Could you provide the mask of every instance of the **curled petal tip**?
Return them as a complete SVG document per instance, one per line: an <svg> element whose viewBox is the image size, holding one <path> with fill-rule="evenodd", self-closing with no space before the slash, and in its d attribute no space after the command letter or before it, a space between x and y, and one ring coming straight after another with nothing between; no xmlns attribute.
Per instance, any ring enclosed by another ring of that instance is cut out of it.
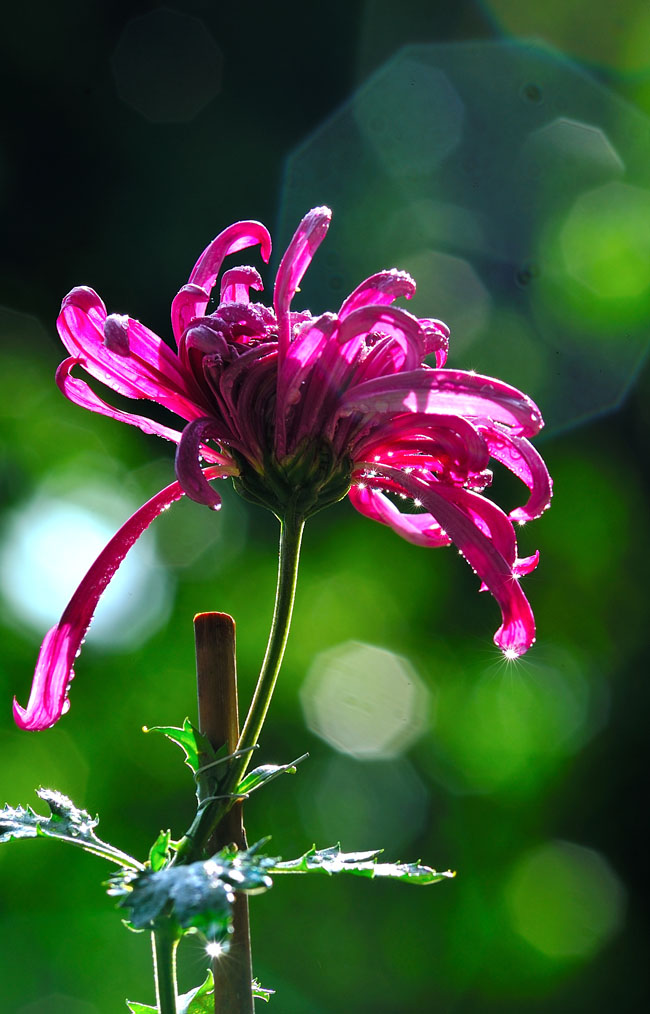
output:
<svg viewBox="0 0 650 1014"><path fill-rule="evenodd" d="M320 206L310 210L303 219L301 224L304 225L314 223L314 225L331 221L332 213L331 209L326 206Z"/></svg>
<svg viewBox="0 0 650 1014"><path fill-rule="evenodd" d="M102 300L92 288L87 286L79 286L72 289L63 299L61 305L61 312L68 307L72 306L87 312L94 307L100 307L105 311L105 307Z"/></svg>
<svg viewBox="0 0 650 1014"><path fill-rule="evenodd" d="M331 210L326 207L317 207L308 212L301 221L280 263L276 277L274 289L274 305L278 321L280 361L284 358L290 342L291 330L289 315L290 304L312 259L315 252L327 233L331 218Z"/></svg>
<svg viewBox="0 0 650 1014"><path fill-rule="evenodd" d="M221 506L221 498L206 479L199 462L199 452L201 443L214 434L214 421L207 416L190 422L184 429L177 448L175 463L176 474L182 490L194 501L205 505L214 510L219 510Z"/></svg>

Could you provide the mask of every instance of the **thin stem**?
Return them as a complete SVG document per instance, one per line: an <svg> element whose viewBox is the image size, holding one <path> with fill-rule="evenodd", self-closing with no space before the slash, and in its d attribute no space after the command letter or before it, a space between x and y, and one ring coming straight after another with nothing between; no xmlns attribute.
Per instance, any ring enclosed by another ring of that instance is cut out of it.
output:
<svg viewBox="0 0 650 1014"><path fill-rule="evenodd" d="M176 948L178 943L178 939L171 927L167 925L159 928L152 933L152 939L154 974L156 989L156 1001L159 1014L177 1014Z"/></svg>
<svg viewBox="0 0 650 1014"><path fill-rule="evenodd" d="M257 743L270 703L282 662L289 633L294 603L304 519L288 516L281 523L278 571L275 606L267 649L254 695L237 747L237 751L253 750ZM245 773L250 759L250 754L245 754L234 767L237 785Z"/></svg>
<svg viewBox="0 0 650 1014"><path fill-rule="evenodd" d="M294 602L304 519L290 516L281 521L277 585L273 618L266 652L255 691L243 729L236 746L237 756L220 788L223 799L207 801L199 810L190 828L179 844L175 859L176 863L189 863L200 855L214 829L232 807L237 787L246 772L266 716L282 662L289 632Z"/></svg>

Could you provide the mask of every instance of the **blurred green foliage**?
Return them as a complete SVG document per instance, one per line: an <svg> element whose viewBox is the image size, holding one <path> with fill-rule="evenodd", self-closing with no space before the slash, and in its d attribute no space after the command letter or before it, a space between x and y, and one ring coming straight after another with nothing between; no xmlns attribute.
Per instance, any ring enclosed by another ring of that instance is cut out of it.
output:
<svg viewBox="0 0 650 1014"><path fill-rule="evenodd" d="M538 643L527 658L507 666L491 643L497 609L453 550L426 552L358 516L346 502L314 518L307 527L292 637L256 763L285 763L310 750L294 779L278 779L246 805L249 840L271 833L275 853L298 856L332 830L345 850L388 846L390 860L415 859L459 875L433 892L412 892L398 884L287 877L251 904L255 975L276 992L268 1007L289 1014L409 1014L430 1009L451 1014L536 1014L643 1009L646 929L642 901L648 871L639 826L639 747L645 743L647 620L649 386L645 371L620 412L540 443L557 490L551 512L520 532L522 554L540 548L541 564L524 582L538 621ZM512 20L504 2L431 5L335 2L287 20L275 9L257 13L243 49L241 13L196 2L174 6L204 20L224 54L223 90L189 123L152 124L119 101L111 75L110 56L130 15L70 2L50 7L15 8L3 37L2 74L13 83L1 160L6 247L3 253L0 368L2 446L0 540L12 515L41 490L80 496L90 480L141 502L173 477L171 448L63 401L51 378L62 355L53 327L60 297L74 284L95 284L113 310L127 311L166 335L168 306L202 247L218 229L239 217L259 217L273 228L283 158L350 93L360 77L416 34L425 41L536 32L535 21ZM240 699L247 702L264 651L275 582L275 519L238 499L224 484L224 508L217 516L189 501L176 505L147 534L172 583L173 605L166 623L128 651L86 646L77 666L70 713L53 730L34 735L15 730L8 709L14 692L24 703L40 638L2 601L0 677L1 803L30 803L39 784L54 787L100 817L106 838L142 859L162 826L180 835L194 813L187 773L162 738L137 734L142 725L177 725L194 707L192 616L207 608L230 612L237 620ZM149 942L126 934L101 887L101 864L51 842L23 842L0 847L0 1013L103 1014L124 1009L125 995L152 1000ZM315 656L350 640L372 644L407 658L431 694L427 728L407 754L395 760L360 761L337 753L306 728L298 694ZM563 232L551 222L547 241L599 290L593 299L564 292L555 313L584 315L585 330L607 318L625 341L624 313L647 314L647 294L637 277L648 256L646 229L626 204L621 218L602 209L609 242L582 229L579 206ZM555 5L539 32L569 54L597 63L604 78L649 112L648 66L625 17L616 46L590 6L574 23ZM179 986L188 991L204 979L205 957L198 941L185 943ZM505 504L515 489L497 475L494 496ZM380 269L367 249L365 273Z"/></svg>

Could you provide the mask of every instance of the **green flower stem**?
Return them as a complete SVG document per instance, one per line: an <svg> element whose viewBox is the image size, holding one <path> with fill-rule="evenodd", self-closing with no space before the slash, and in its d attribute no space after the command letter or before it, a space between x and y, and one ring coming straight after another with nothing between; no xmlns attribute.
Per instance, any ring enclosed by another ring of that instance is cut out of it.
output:
<svg viewBox="0 0 650 1014"><path fill-rule="evenodd" d="M161 926L152 933L152 939L154 974L156 989L156 1001L159 1014L177 1014L177 987L176 964L176 951L178 943L178 937L170 923Z"/></svg>
<svg viewBox="0 0 650 1014"><path fill-rule="evenodd" d="M256 745L267 713L283 659L289 633L294 603L304 519L288 516L281 521L278 574L275 605L268 645L253 699L237 745L237 751L252 750L236 759L231 780L234 790L243 777L249 764L252 752Z"/></svg>
<svg viewBox="0 0 650 1014"><path fill-rule="evenodd" d="M294 602L304 518L289 514L281 521L277 586L273 618L266 652L251 705L237 745L238 755L234 760L220 788L222 798L207 802L199 809L191 826L179 844L174 863L187 863L199 858L210 836L236 800L237 787L246 773L268 710L283 658L289 632Z"/></svg>

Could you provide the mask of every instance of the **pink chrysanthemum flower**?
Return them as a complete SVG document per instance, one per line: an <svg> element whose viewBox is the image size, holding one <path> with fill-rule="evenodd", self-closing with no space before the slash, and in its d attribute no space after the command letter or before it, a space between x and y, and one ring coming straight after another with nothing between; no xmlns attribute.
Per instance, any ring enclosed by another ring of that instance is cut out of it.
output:
<svg viewBox="0 0 650 1014"><path fill-rule="evenodd" d="M266 263L272 250L269 232L258 222L239 222L224 230L204 251L172 304L172 326L177 352L134 318L108 313L98 294L86 287L73 289L63 301L57 329L71 356L60 365L56 381L65 395L77 404L177 443L176 482L155 496L126 522L90 569L59 621L43 642L27 709L14 703L15 722L27 729L48 728L65 712L73 664L99 598L130 547L161 510L184 494L215 509L221 500L208 480L230 476L241 495L272 510L282 520L299 521L347 495L356 509L417 545L431 547L455 544L499 604L503 621L493 639L510 658L524 653L534 641L534 619L518 580L536 565L537 555L519 560L513 524L538 517L550 503L551 483L543 461L528 441L543 425L539 410L523 393L495 379L444 367L449 331L439 320L420 319L390 304L415 292L415 281L403 271L382 271L361 283L335 313L292 312L291 303L314 253L328 230L331 214L328 208L315 208L303 218L277 270L272 307L250 300L250 291L263 289L255 267L235 267L222 274L218 309L206 312L224 257L257 244ZM157 402L186 421L182 431L107 404L73 370L77 365L120 395ZM490 484L490 457L508 467L531 490L526 504L507 515L481 492ZM411 503L407 513L395 505L401 495Z"/></svg>

